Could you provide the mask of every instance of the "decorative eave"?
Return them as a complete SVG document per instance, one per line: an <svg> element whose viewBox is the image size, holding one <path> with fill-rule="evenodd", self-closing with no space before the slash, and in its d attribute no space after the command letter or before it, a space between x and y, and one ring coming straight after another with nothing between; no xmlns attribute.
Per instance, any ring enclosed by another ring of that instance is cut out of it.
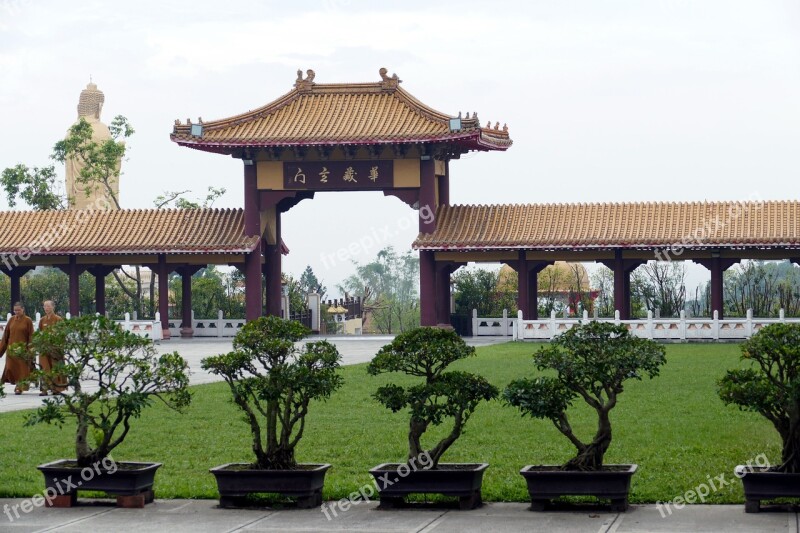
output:
<svg viewBox="0 0 800 533"><path fill-rule="evenodd" d="M436 213L437 229L431 234L419 234L412 246L417 250L470 252L516 250L543 251L567 251L630 249L647 250L677 247L692 250L737 249L781 249L800 250L800 201L766 201L762 202L697 202L675 203L663 202L617 203L440 206Z"/></svg>
<svg viewBox="0 0 800 533"><path fill-rule="evenodd" d="M512 144L506 124L501 128L499 122L481 127L476 113L455 116L447 115L427 106L400 87L401 80L395 75L389 76L384 67L380 71L381 81L374 83L316 84L313 70L308 70L305 79L300 70L293 89L278 99L260 108L228 118L207 122L200 119L194 124L189 118L184 124L176 120L170 139L182 146L219 153L239 154L247 149L278 147L370 145L444 144L456 145L463 150L505 150Z"/></svg>

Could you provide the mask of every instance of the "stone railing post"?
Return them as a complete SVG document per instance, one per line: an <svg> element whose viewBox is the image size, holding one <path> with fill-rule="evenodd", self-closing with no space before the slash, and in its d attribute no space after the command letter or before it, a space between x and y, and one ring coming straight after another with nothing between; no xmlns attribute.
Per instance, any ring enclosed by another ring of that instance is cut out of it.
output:
<svg viewBox="0 0 800 533"><path fill-rule="evenodd" d="M679 336L682 341L686 341L687 335L686 312L685 310L681 310L680 313Z"/></svg>
<svg viewBox="0 0 800 533"><path fill-rule="evenodd" d="M746 314L745 332L746 338L750 338L753 334L753 314L752 309L747 309Z"/></svg>
<svg viewBox="0 0 800 533"><path fill-rule="evenodd" d="M478 335L478 326L477 309L473 309L472 312L472 329L473 337L477 337Z"/></svg>
<svg viewBox="0 0 800 533"><path fill-rule="evenodd" d="M714 309L713 316L712 334L714 340L719 340L720 323L719 322L719 311L715 310Z"/></svg>
<svg viewBox="0 0 800 533"><path fill-rule="evenodd" d="M647 316L647 339L653 339L654 335L654 315L653 310L648 309Z"/></svg>
<svg viewBox="0 0 800 533"><path fill-rule="evenodd" d="M222 310L218 310L217 331L217 337L222 337L223 335L223 325L224 327L223 317L224 315Z"/></svg>

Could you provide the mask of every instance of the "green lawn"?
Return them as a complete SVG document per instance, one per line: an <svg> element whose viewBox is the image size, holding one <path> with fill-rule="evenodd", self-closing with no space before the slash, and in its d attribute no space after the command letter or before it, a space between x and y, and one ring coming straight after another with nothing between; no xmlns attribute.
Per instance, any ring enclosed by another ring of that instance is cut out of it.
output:
<svg viewBox="0 0 800 533"><path fill-rule="evenodd" d="M667 364L655 381L630 382L612 414L615 438L606 457L608 463L638 463L640 471L632 478L632 502L667 501L720 474L735 482L712 494L707 501L713 503L743 502L741 483L732 476L732 467L765 452L773 463L780 458L780 442L773 428L758 415L725 407L715 394L715 381L728 368L738 365L739 346L730 344L667 345ZM215 483L207 468L226 462L251 461L249 430L228 398L227 386L220 383L194 387L194 402L187 415L179 415L159 405L147 411L135 424L126 442L113 453L116 460L143 460L164 462L155 487L160 498L217 498ZM327 402L313 405L297 459L307 462L330 462L333 466L326 477L325 499L340 499L371 480L367 469L383 462L404 460L407 417L387 411L369 396L379 386L395 376L367 376L364 365L343 367L345 385ZM496 401L479 407L467 426L467 432L444 457L447 462L490 462L483 484L484 501L524 501L527 497L524 481L517 471L526 464L557 464L567 461L574 449L550 422L521 418L517 411ZM24 411L0 415L0 496L29 496L43 489L43 480L35 465L59 458L73 457L73 426L22 428ZM532 344L510 343L479 348L477 357L454 366L483 374L499 388L533 370L530 354L539 347ZM573 416L580 435L587 437L593 432L591 413L580 405Z"/></svg>

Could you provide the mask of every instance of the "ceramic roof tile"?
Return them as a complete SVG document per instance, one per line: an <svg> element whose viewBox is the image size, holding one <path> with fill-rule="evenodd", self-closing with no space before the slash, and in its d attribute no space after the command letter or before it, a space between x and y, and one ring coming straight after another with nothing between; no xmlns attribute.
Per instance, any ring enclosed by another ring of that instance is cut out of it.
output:
<svg viewBox="0 0 800 533"><path fill-rule="evenodd" d="M575 248L579 249L629 247L661 247L675 245L687 247L800 247L800 201L766 201L758 202L623 203L597 204L468 205L442 206L437 210L437 230L430 234L420 234L412 246L417 249L438 250L461 249L544 249Z"/></svg>
<svg viewBox="0 0 800 533"><path fill-rule="evenodd" d="M170 139L181 145L204 149L215 148L350 144L379 144L436 141L449 141L465 143L473 149L488 150L505 150L512 144L506 127L480 127L476 113L461 120L462 129L451 132L449 126L451 116L435 110L423 104L399 86L400 80L386 75L385 69L381 69L382 82L373 83L339 84L318 84L313 82L313 72L309 71L310 81L299 76L293 90L263 107L229 118L202 123L203 131L201 136L192 135L192 124L176 122Z"/></svg>
<svg viewBox="0 0 800 533"><path fill-rule="evenodd" d="M175 253L199 254L210 253L247 253L257 245L259 237L244 235L244 218L242 209L136 209L132 210L92 211L73 210L59 211L0 211L0 254L19 254L26 249L33 251L33 255L93 254L126 254Z"/></svg>

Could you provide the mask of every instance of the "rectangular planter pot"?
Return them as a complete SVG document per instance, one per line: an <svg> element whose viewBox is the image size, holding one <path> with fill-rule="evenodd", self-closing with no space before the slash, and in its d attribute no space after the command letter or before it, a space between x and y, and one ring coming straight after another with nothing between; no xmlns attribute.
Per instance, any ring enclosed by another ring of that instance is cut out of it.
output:
<svg viewBox="0 0 800 533"><path fill-rule="evenodd" d="M546 504L549 500L562 496L580 496L587 495L611 500L611 506L614 511L627 511L631 477L636 472L638 465L605 465L609 467L624 467L624 470L578 471L568 471L555 469L549 466L547 470L537 470L538 466L528 465L519 472L526 480L531 501L531 510L538 511L544 510Z"/></svg>
<svg viewBox="0 0 800 533"><path fill-rule="evenodd" d="M472 509L481 505L481 490L483 474L488 467L488 463L472 464L440 463L438 469L421 469L413 470L404 464L397 464L385 463L375 467L368 472L373 475L380 498L380 506L385 509L402 505L406 495L416 493L435 493L458 497L461 509ZM462 468L447 468L457 466Z"/></svg>
<svg viewBox="0 0 800 533"><path fill-rule="evenodd" d="M279 470L237 469L232 467L242 466L246 463L230 463L210 469L211 473L215 476L220 494L220 506L226 508L242 507L242 498L250 494L261 493L276 493L288 497L297 498L299 508L309 508L321 505L322 501L322 491L325 475L331 464L303 465L316 467L312 469Z"/></svg>
<svg viewBox="0 0 800 533"><path fill-rule="evenodd" d="M800 474L794 474L779 472L771 472L764 468L739 465L734 470L735 474L742 480L745 497L745 512L750 513L760 512L760 501L765 500L788 497L800 497Z"/></svg>
<svg viewBox="0 0 800 533"><path fill-rule="evenodd" d="M153 500L153 487L155 474L162 463L132 462L124 462L116 463L118 468L113 474L101 469L99 474L93 467L82 467L64 466L67 463L76 461L64 459L41 465L37 467L44 475L46 491L58 495L50 505L68 507L75 504L78 490L100 491L117 497L117 506L128 507L142 507ZM138 468L131 469L135 464Z"/></svg>

